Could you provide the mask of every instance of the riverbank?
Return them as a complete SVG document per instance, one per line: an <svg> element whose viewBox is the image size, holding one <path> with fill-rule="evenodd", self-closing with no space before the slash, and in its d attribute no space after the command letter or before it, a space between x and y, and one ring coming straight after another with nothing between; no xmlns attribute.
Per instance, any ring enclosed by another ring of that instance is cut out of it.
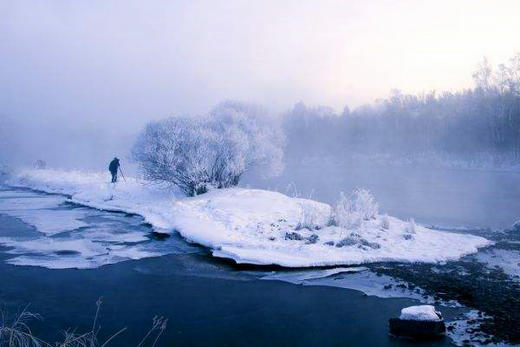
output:
<svg viewBox="0 0 520 347"><path fill-rule="evenodd" d="M88 270L63 269L59 270L5 264L6 254L0 251L0 276L2 283L0 290L0 303L9 312L15 312L30 303L30 310L43 316L44 320L31 326L35 335L47 341L54 341L60 338L61 331L71 327L84 332L90 330L98 297L104 297L99 319L101 326L100 341L124 327L129 328L113 342L113 346L136 345L149 328L155 315L162 315L169 319L167 328L160 341L160 346L179 345L203 346L211 341L212 345L247 345L259 346L271 343L306 346L347 344L360 347L368 343L380 346L400 345L400 341L390 338L387 333L387 318L398 314L402 306L413 304L414 300L401 298L388 300L366 296L357 291L324 287L308 288L275 281L261 281L247 271L237 271L228 264L216 261L204 254L180 254L123 262ZM1 223L0 233L12 232L15 226L21 233L27 225ZM435 343L435 347L449 345L448 340Z"/></svg>
<svg viewBox="0 0 520 347"><path fill-rule="evenodd" d="M433 230L417 225L411 220L406 222L392 217L374 214L367 217L355 215L356 219L348 226L339 225L333 221L341 216L330 205L308 199L292 198L280 193L264 190L236 188L214 190L196 197L184 197L175 189L149 185L142 181L128 177L126 182L121 182L115 185L108 182L103 174L49 170L28 170L15 175L6 182L10 185L69 195L72 202L95 208L139 214L158 232L173 234L177 232L187 240L209 248L214 256L232 259L238 263L265 265L280 265L286 267L307 267L341 265L351 265L384 261L419 262L433 262L455 260L465 255L477 252L479 248L488 246L493 243L479 236Z"/></svg>
<svg viewBox="0 0 520 347"><path fill-rule="evenodd" d="M16 246L0 247L0 277L7 280L0 290L0 300L12 313L31 302L31 310L44 316L45 320L37 324L35 331L50 341L57 339L50 333L76 326L80 332L89 329L97 297L104 296L102 318L111 320L103 325L103 334L109 335L127 325L133 331L121 341L132 344L146 332L154 315L174 316L181 332L187 336L180 342L197 345L198 326L216 323L222 330L209 332L203 336L226 344L228 333L237 334L236 344L250 336L266 343L271 333L289 344L307 345L307 340L317 343L320 338L327 344L345 344L345 331L355 340L348 340L349 345L356 345L367 338L359 329L378 335L372 339L379 345L395 345L403 342L387 338L387 319L398 315L400 307L424 302L435 303L457 329L449 332L449 337L460 343L466 339L480 338L467 331L480 332L479 328L471 318L465 316L467 309L454 307L448 300L459 297L459 292L451 292L436 303L438 287L425 286L426 291L416 283L437 277L422 269L426 266L434 268L449 268L453 262L434 265L409 264L405 267L396 263L367 265L371 270L360 267L299 270L295 271L238 266L229 261L224 262L210 256L204 248L193 247L174 235L164 238L154 238L151 227L138 216L94 210L67 203L56 206L56 196L22 190L11 190L2 199L14 199L7 206L19 206L26 211L13 209L0 211L0 238L15 240L39 239L43 233L23 220L36 224L39 228L60 233L48 236L54 247L42 247L38 241L30 244L37 247L16 250ZM120 257L111 257L104 253L94 257L69 249L68 240L77 238L118 250ZM447 283L458 284L463 274L447 270L442 279ZM402 269L391 276L408 275L405 281L398 281L379 272ZM54 213L65 217L68 210L70 219L60 218L61 231L53 220ZM8 265L21 256L30 266ZM78 217L86 226L70 231L66 228L76 226ZM66 269L87 263L91 269ZM168 304L180 300L181 310ZM320 320L331 326L320 330ZM127 255L139 255L143 258L135 261ZM43 212L41 219L34 219L36 211ZM166 340L176 344L176 334ZM325 289L307 291L311 286ZM499 291L501 285L498 281L494 289ZM236 331L235 326L242 326L243 331ZM383 316L371 317L376 311ZM463 302L473 308L473 302ZM315 337L306 335L310 330ZM267 324L261 320L273 320ZM271 295L278 296L273 302ZM190 308L199 313L188 312ZM500 309L509 309L503 304Z"/></svg>

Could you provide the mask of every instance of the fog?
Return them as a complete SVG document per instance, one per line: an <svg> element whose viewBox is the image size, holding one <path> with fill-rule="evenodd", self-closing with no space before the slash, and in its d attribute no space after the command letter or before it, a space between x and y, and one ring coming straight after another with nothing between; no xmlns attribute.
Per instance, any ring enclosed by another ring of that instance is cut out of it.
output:
<svg viewBox="0 0 520 347"><path fill-rule="evenodd" d="M510 206L519 192L513 185L499 182L515 182L520 150L519 99L520 26L516 16L520 7L517 1L311 1L119 1L23 1L5 0L0 3L0 163L18 166L33 166L37 159L46 160L48 167L104 170L112 156L119 155L126 170L132 170L129 152L140 130L147 122L172 116L205 114L225 99L257 104L281 118L287 138L285 172L279 179L263 180L253 175L246 176L243 184L275 189L310 196L333 203L339 191L362 185L374 191L383 209L407 219L411 214L426 222L444 221L451 224L508 225L520 212ZM469 169L495 169L511 171L506 178L484 175L473 181L464 179L465 175L433 170ZM493 205L495 220L477 219L488 204ZM486 80L483 56L490 69ZM428 192L417 187L435 187Z"/></svg>
<svg viewBox="0 0 520 347"><path fill-rule="evenodd" d="M235 345L266 340L275 345L363 345L369 336L378 345L400 345L399 333L436 338L435 345L519 344L520 340L520 31L520 0L0 0L0 296L7 315L0 320L0 347L6 338L1 329L11 329L10 340L59 345L58 338L93 345L149 343ZM275 297L266 304L265 296L275 292Z"/></svg>
<svg viewBox="0 0 520 347"><path fill-rule="evenodd" d="M253 3L246 1L44 1L3 0L0 5L0 108L2 139L2 161L27 165L40 158L55 166L96 168L105 165L106 159L115 154L124 156L137 131L149 120L162 118L174 114L196 114L206 112L220 101L229 99L257 103L280 115L299 101L312 105L328 105L339 112L346 105L353 108L389 95L390 90L397 87L409 94L432 90L458 90L471 85L471 72L484 55L495 63L509 58L520 44L517 1L460 1L455 4L448 1L382 1L368 3L364 1L265 1Z"/></svg>

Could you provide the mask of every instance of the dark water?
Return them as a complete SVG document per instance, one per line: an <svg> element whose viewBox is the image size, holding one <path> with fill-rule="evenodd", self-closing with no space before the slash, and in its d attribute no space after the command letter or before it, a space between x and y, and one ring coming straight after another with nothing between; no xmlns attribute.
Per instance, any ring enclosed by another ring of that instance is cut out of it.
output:
<svg viewBox="0 0 520 347"><path fill-rule="evenodd" d="M17 266L6 264L5 260L14 256L4 252L9 249L0 247L0 302L5 312L13 313L30 303L30 311L40 313L45 319L32 325L35 335L51 342L60 339L62 330L76 328L79 333L90 330L95 311L95 301L102 295L103 301L99 322L101 326L100 340L124 327L129 329L116 339L112 346L136 346L150 326L155 315L162 315L169 319L167 329L158 344L164 346L183 345L337 345L362 346L409 345L408 341L396 340L387 335L387 319L398 315L401 308L418 302L408 299L384 299L366 296L359 292L343 288L300 286L274 281L260 281L254 271L234 267L230 264L216 261L203 251L174 254L117 263L87 270L65 269L61 270L30 266ZM34 228L13 217L0 215L0 236L35 234ZM446 340L423 344L435 346L448 345L450 341ZM90 227L95 227L96 219L89 216ZM142 233L150 233L146 226L141 226ZM128 227L120 217L121 229ZM449 320L451 312L448 308L444 313ZM170 242L151 239L155 243Z"/></svg>
<svg viewBox="0 0 520 347"><path fill-rule="evenodd" d="M424 224L456 227L501 229L510 227L515 221L520 219L520 171L479 170L385 166L364 163L334 162L321 160L317 162L306 162L288 163L284 172L279 178L265 179L251 175L245 177L243 184L263 188L274 189L290 195L296 194L302 197L307 197L333 204L338 200L339 192L349 193L357 187L367 188L373 193L380 206L380 211L404 219L413 218L418 222Z"/></svg>

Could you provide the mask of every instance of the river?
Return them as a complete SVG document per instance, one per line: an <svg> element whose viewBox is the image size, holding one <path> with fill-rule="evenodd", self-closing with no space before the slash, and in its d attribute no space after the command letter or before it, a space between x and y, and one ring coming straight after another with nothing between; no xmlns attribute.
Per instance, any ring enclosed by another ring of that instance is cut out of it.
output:
<svg viewBox="0 0 520 347"><path fill-rule="evenodd" d="M117 346L137 345L150 326L155 315L168 317L168 326L158 345L315 345L381 346L410 344L388 336L387 319L397 316L402 307L419 303L418 296L406 291L383 294L381 289L392 278L366 276L372 272L311 278L314 270L304 272L312 275L306 280L290 283L294 273L273 269L240 267L213 258L203 249L187 243L178 236L157 237L139 216L95 210L69 203L65 197L6 187L0 190L0 261L0 302L5 312L12 313L30 303L30 311L40 313L45 319L32 325L34 334L52 343L60 338L60 331L71 328L86 332L91 328L97 298L103 297L100 319L102 340L123 327L129 328L111 344ZM519 215L519 173L509 172L454 170L406 170L391 168L381 170L347 166L317 167L311 164L289 166L283 176L268 181L246 176L244 185L273 189L332 203L341 190L347 192L357 187L368 187L379 201L381 210L401 218L415 218L419 223L468 229L498 229L508 227ZM442 311L448 321L460 316L464 310L443 306ZM451 339L423 344L435 346L450 345ZM279 276L284 280L263 280Z"/></svg>

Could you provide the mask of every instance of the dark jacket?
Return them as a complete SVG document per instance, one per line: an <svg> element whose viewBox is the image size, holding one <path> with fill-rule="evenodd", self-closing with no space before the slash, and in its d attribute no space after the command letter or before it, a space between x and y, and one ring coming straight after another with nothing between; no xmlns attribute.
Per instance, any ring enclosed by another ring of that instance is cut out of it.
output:
<svg viewBox="0 0 520 347"><path fill-rule="evenodd" d="M119 166L120 166L119 159L115 158L110 162L109 167L109 171L112 173L117 173Z"/></svg>

